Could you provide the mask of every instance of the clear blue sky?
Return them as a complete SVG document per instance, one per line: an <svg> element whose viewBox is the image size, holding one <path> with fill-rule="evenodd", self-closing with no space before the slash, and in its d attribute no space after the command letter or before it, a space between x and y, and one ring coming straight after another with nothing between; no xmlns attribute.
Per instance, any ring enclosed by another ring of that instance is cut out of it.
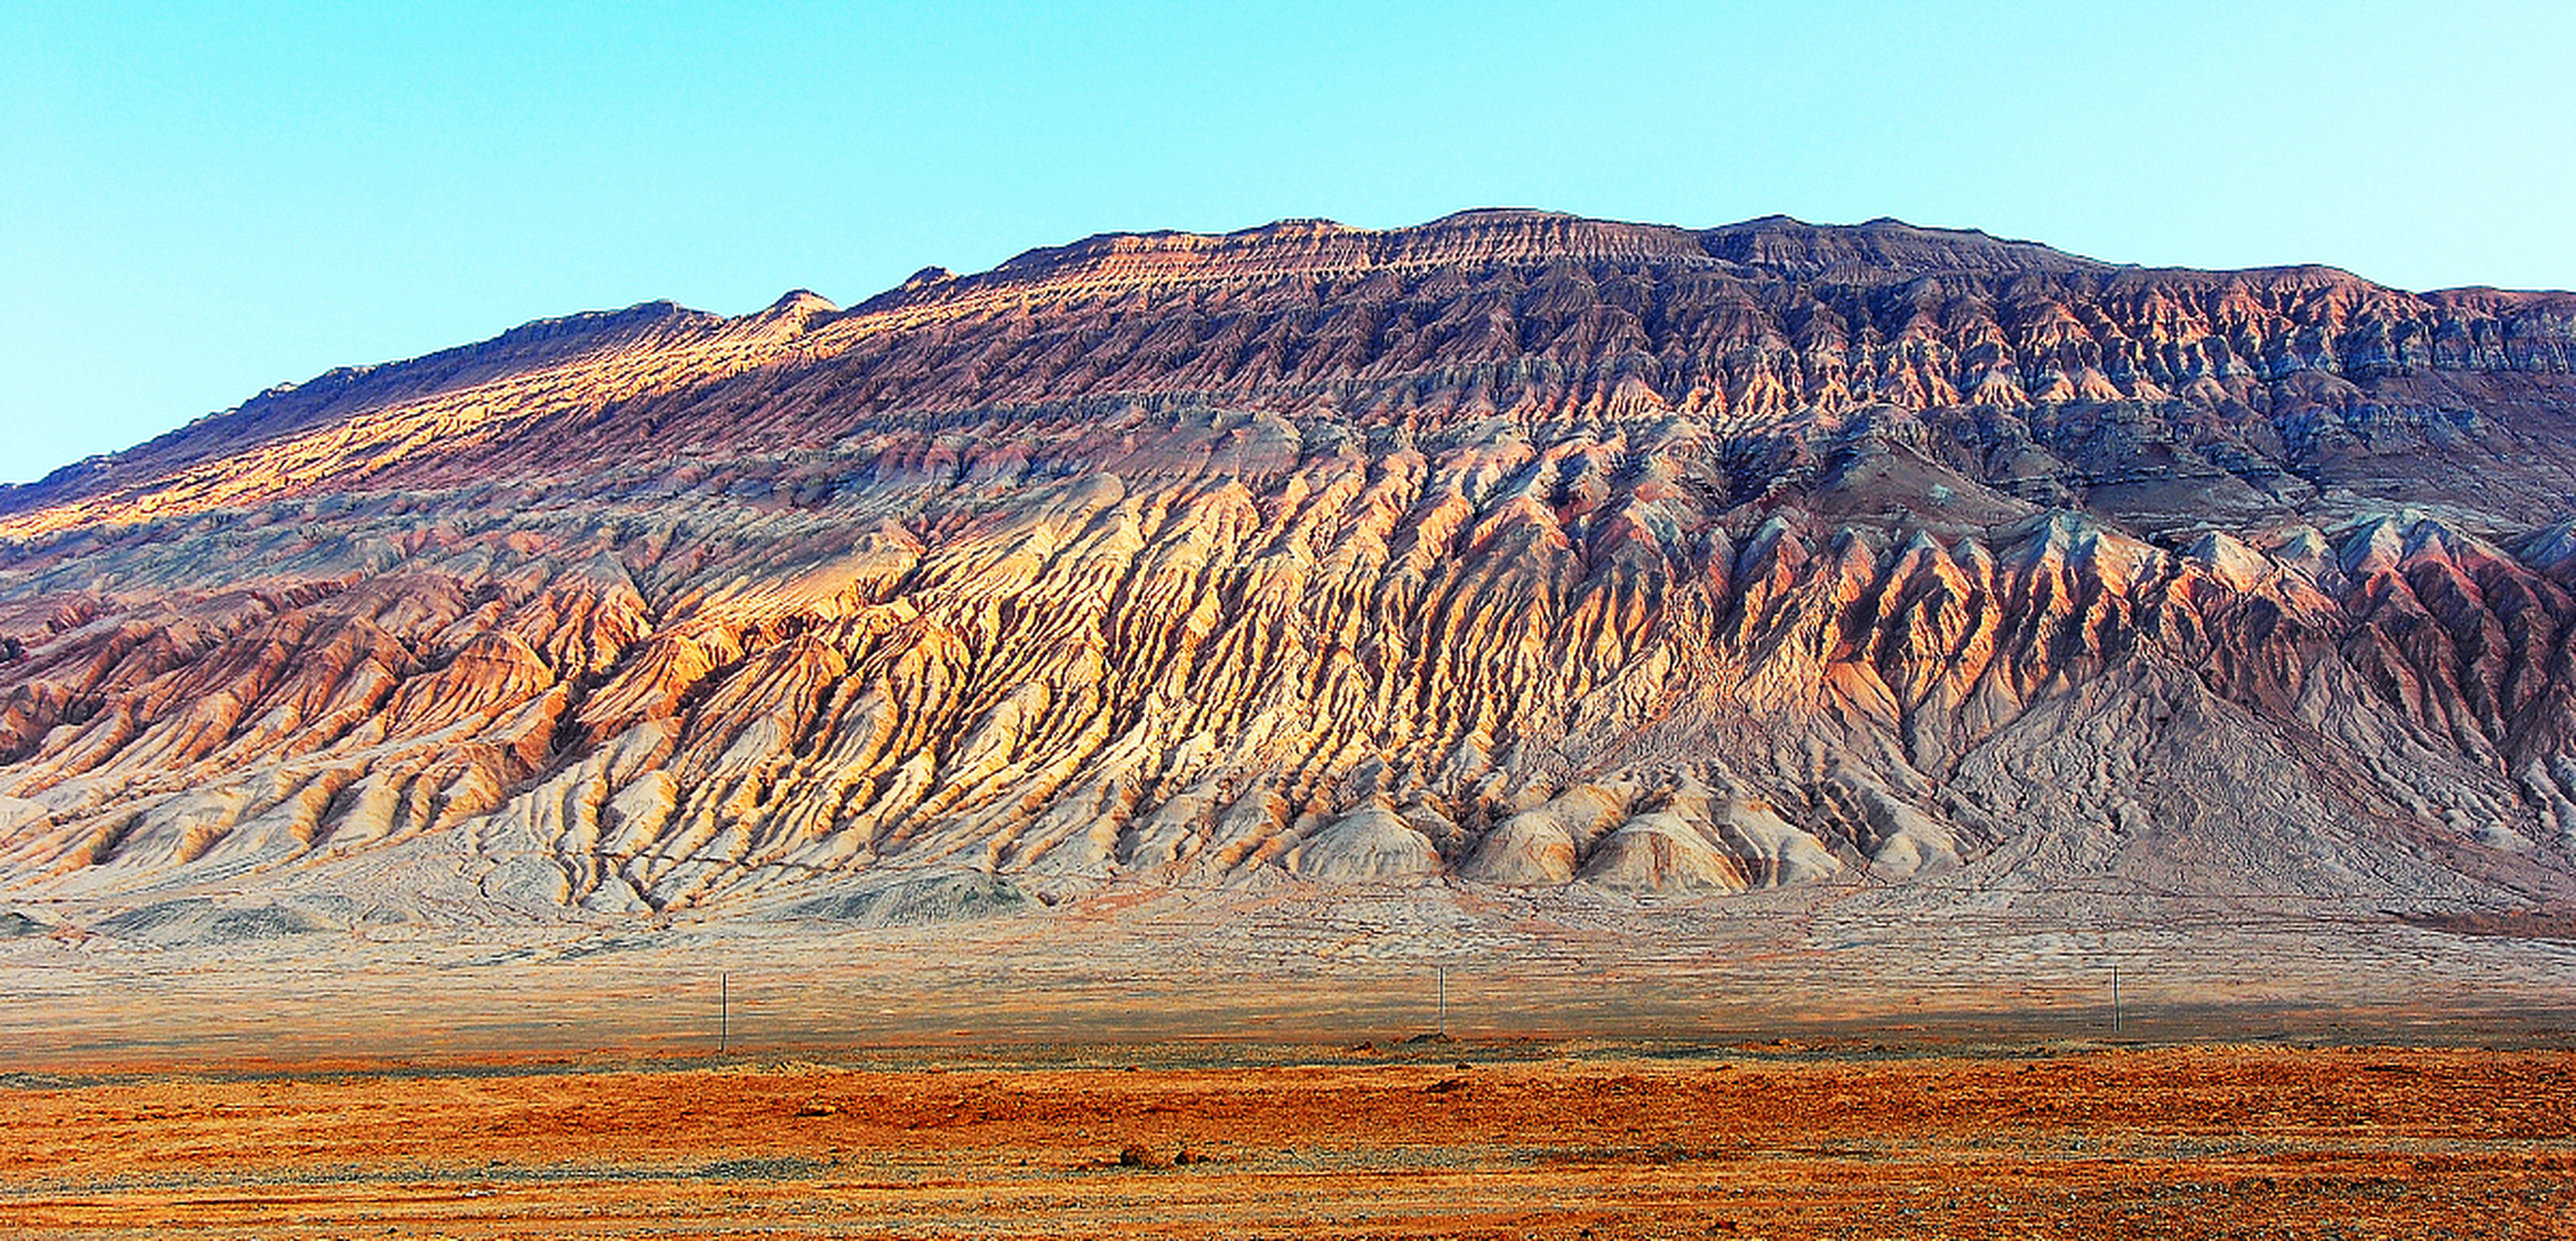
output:
<svg viewBox="0 0 2576 1241"><path fill-rule="evenodd" d="M2576 7L2560 3L1945 3L1290 5L761 4L730 14L706 4L304 5L0 1L0 480L23 480L340 364L390 360L480 338L535 317L661 298L738 314L802 285L848 304L927 264L978 270L1024 249L1114 229L1228 230L1295 215L1390 227L1477 205L1525 205L1702 226L1778 211L1832 223L1885 215L2031 238L2114 261L2210 266L2326 261L2399 286L2576 286Z"/></svg>

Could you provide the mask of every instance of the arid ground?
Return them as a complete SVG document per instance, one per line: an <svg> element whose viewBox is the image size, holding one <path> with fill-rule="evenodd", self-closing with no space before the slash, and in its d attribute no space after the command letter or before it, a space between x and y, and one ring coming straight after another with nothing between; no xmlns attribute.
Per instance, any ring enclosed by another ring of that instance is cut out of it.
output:
<svg viewBox="0 0 2576 1241"><path fill-rule="evenodd" d="M2123 921L2108 904L2050 925L1884 908L1906 889L1782 909L1787 894L1660 910L1561 893L1505 898L1428 887L1392 894L1278 894L1265 905L1149 890L982 920L868 929L719 917L654 926L402 927L205 941L62 934L0 944L0 1237L906 1236L2485 1237L2576 1236L2576 944L2532 934L2457 934L2393 917Z"/></svg>
<svg viewBox="0 0 2576 1241"><path fill-rule="evenodd" d="M2576 1235L2576 1060L2568 1049L2281 1045L2129 1046L2093 1041L1978 1046L1826 1039L1678 1045L1496 1040L1379 1045L1181 1044L1039 1051L925 1047L815 1060L758 1055L700 1060L535 1059L429 1068L353 1064L241 1065L216 1073L130 1065L81 1075L15 1074L0 1091L10 1139L0 1146L0 1231L14 1237L750 1237L925 1236L1624 1237L2552 1237Z"/></svg>

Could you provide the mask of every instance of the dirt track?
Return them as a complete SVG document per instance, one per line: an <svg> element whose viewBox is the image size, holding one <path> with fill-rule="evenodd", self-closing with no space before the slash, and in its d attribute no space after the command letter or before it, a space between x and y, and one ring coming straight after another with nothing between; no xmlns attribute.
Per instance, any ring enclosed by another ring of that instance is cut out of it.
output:
<svg viewBox="0 0 2576 1241"><path fill-rule="evenodd" d="M517 1064L418 1073L291 1071L219 1079L151 1072L73 1081L21 1078L0 1094L10 1138L0 1149L0 1231L12 1236L1030 1236L1913 1237L1938 1236L2576 1237L2576 1052L2343 1049L2032 1050L1980 1058L1930 1058L1849 1047L1755 1046L1647 1056L1511 1043L1387 1049L1144 1049L1040 1064L904 1055L839 1066L777 1061L684 1067Z"/></svg>

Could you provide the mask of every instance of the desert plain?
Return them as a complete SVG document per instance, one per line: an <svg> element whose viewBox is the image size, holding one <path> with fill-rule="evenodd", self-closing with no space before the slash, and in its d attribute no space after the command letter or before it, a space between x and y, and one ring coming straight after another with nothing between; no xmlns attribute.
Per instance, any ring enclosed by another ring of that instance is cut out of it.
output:
<svg viewBox="0 0 2576 1241"><path fill-rule="evenodd" d="M430 1068L239 1065L213 1075L123 1071L12 1082L0 1222L12 1236L514 1237L1209 1236L1342 1237L2556 1237L2576 1214L2576 1057L2564 1051L2300 1045L2119 1046L2096 1042L1968 1047L1826 1039L1686 1047L1524 1040L1344 1047L1168 1044L1026 1053L930 1048L824 1060L757 1056L655 1062L543 1058Z"/></svg>
<svg viewBox="0 0 2576 1241"><path fill-rule="evenodd" d="M9 1142L0 1146L0 1233L18 1237L2382 1237L2566 1237L2576 1214L2576 949L2550 925L2432 926L2400 919L2075 919L2043 932L1925 907L1910 887L1830 889L1648 911L1571 891L1284 887L1259 899L1143 886L982 919L857 928L717 916L642 927L380 928L138 948L132 940L21 939L0 950Z"/></svg>

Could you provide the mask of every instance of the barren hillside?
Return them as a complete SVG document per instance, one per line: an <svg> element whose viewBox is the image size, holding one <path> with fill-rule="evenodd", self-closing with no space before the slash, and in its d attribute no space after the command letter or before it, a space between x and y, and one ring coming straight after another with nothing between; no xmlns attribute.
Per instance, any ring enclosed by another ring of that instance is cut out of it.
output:
<svg viewBox="0 0 2576 1241"><path fill-rule="evenodd" d="M659 305L551 321L418 361L336 372L0 496L0 898L108 934L195 940L397 921L582 921L703 908L898 922L1059 904L1116 881L1242 891L1366 885L1584 889L1672 898L1861 883L1908 907L2000 907L2031 919L2111 901L2473 912L2566 901L2576 877L2576 294L2392 290L2326 267L2217 272L2120 267L1972 232L1766 219L1704 231L1486 210L1383 233L1297 220L1229 235L1105 235L961 277L936 269L846 311L804 292L736 320Z"/></svg>

